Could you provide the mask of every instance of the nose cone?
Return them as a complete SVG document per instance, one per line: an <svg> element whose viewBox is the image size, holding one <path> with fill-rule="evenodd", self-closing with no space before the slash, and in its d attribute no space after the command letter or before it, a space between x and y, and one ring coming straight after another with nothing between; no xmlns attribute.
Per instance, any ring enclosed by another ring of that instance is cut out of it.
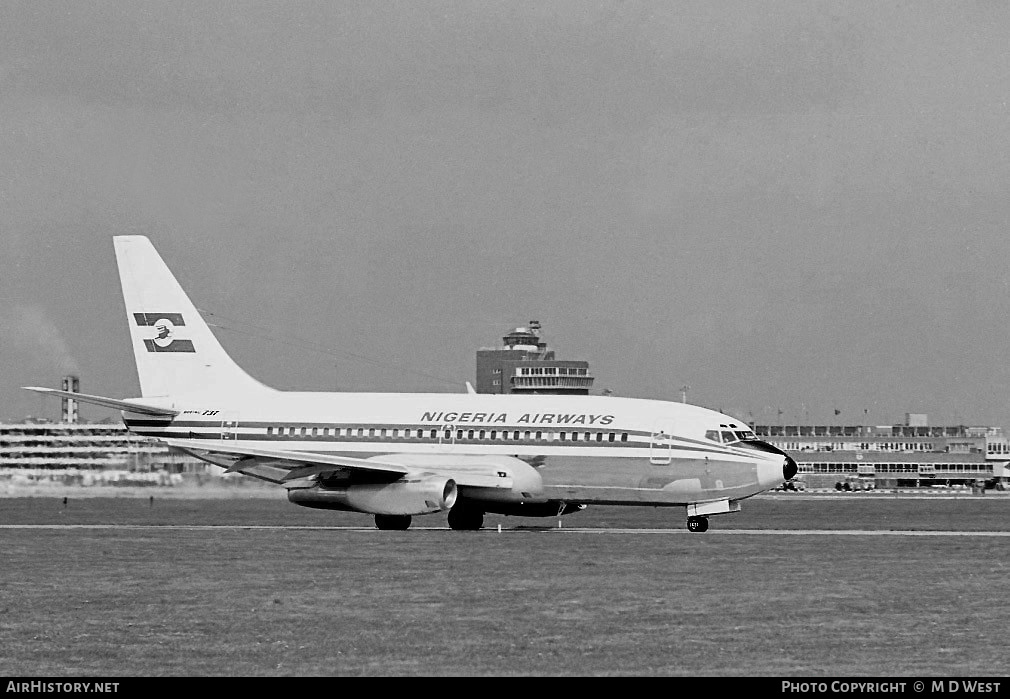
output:
<svg viewBox="0 0 1010 699"><path fill-rule="evenodd" d="M796 475L798 471L798 467L795 461L790 456L786 455L785 458L785 463L782 470L784 479L788 481Z"/></svg>
<svg viewBox="0 0 1010 699"><path fill-rule="evenodd" d="M782 454L781 459L770 459L765 462L759 463L757 469L759 485L766 489L771 489L779 486L796 475L798 469L795 461L787 455Z"/></svg>
<svg viewBox="0 0 1010 699"><path fill-rule="evenodd" d="M766 442L757 439L741 443L747 447L764 453L770 459L766 462L758 465L758 482L762 487L770 489L778 486L794 477L798 472L798 467L795 461L783 450ZM773 455L778 455L781 459L776 459Z"/></svg>

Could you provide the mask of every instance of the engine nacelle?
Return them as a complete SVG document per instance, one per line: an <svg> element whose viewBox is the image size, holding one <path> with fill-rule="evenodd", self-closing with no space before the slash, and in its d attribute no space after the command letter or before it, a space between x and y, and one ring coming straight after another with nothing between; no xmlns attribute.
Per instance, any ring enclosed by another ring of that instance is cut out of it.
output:
<svg viewBox="0 0 1010 699"><path fill-rule="evenodd" d="M432 513L450 509L456 501L457 487L453 479L431 477L422 479L401 480L385 483L350 484L346 486L301 488L288 490L289 502L312 508L354 511L371 514L394 515L416 515Z"/></svg>

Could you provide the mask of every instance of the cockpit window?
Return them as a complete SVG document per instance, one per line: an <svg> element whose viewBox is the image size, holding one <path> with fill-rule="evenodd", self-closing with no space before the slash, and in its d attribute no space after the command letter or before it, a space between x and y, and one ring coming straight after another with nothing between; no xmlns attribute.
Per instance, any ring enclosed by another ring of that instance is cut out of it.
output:
<svg viewBox="0 0 1010 699"><path fill-rule="evenodd" d="M716 430L708 430L705 434L705 438L719 443L720 439L719 432Z"/></svg>
<svg viewBox="0 0 1010 699"><path fill-rule="evenodd" d="M734 434L741 440L752 440L756 438L754 434L750 431L738 431Z"/></svg>
<svg viewBox="0 0 1010 699"><path fill-rule="evenodd" d="M733 432L728 431L724 431L721 433L722 437L722 441L726 443L730 443L736 441L736 437L734 436Z"/></svg>

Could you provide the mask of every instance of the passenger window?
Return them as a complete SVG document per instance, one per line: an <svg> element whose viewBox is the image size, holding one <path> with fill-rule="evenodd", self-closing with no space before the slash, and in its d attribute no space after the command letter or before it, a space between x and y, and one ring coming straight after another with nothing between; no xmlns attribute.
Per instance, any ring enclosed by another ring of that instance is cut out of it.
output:
<svg viewBox="0 0 1010 699"><path fill-rule="evenodd" d="M578 434L577 432L573 432L571 436L572 437L572 441L578 441Z"/></svg>
<svg viewBox="0 0 1010 699"><path fill-rule="evenodd" d="M626 433L622 433L621 437L621 441L623 442L627 442L628 436L628 434Z"/></svg>
<svg viewBox="0 0 1010 699"><path fill-rule="evenodd" d="M565 441L566 439L566 432L561 432L560 435L560 439L561 441Z"/></svg>
<svg viewBox="0 0 1010 699"><path fill-rule="evenodd" d="M457 439L462 439L463 437L463 430L458 430L457 433Z"/></svg>
<svg viewBox="0 0 1010 699"><path fill-rule="evenodd" d="M267 429L267 435L272 435L273 433L273 428L272 426L268 426Z"/></svg>
<svg viewBox="0 0 1010 699"><path fill-rule="evenodd" d="M536 431L536 440L541 440L542 438L542 432L538 431L537 433Z"/></svg>
<svg viewBox="0 0 1010 699"><path fill-rule="evenodd" d="M492 430L490 433L490 439L492 440L496 439L497 433L497 431L496 430Z"/></svg>
<svg viewBox="0 0 1010 699"><path fill-rule="evenodd" d="M519 440L520 436L520 432L519 431L515 431L513 437L514 440Z"/></svg>
<svg viewBox="0 0 1010 699"><path fill-rule="evenodd" d="M467 434L467 438L469 439L473 439L474 437L474 430L469 430Z"/></svg>
<svg viewBox="0 0 1010 699"><path fill-rule="evenodd" d="M313 437L317 436L317 428L313 427L312 429L311 427L311 433Z"/></svg>
<svg viewBox="0 0 1010 699"><path fill-rule="evenodd" d="M524 434L524 438L525 440L529 440L531 437L531 431L525 431Z"/></svg>
<svg viewBox="0 0 1010 699"><path fill-rule="evenodd" d="M603 433L597 433L596 436L598 442L603 441Z"/></svg>
<svg viewBox="0 0 1010 699"><path fill-rule="evenodd" d="M479 433L478 438L482 440L485 439L486 432L484 431L486 430L480 430Z"/></svg>
<svg viewBox="0 0 1010 699"><path fill-rule="evenodd" d="M608 441L610 442L614 442L615 440L615 433L609 433L609 436Z"/></svg>

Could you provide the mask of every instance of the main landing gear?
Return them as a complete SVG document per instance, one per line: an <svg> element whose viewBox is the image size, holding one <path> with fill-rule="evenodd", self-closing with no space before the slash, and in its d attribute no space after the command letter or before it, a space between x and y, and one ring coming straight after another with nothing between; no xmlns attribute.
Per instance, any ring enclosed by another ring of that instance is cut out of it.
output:
<svg viewBox="0 0 1010 699"><path fill-rule="evenodd" d="M411 525L411 515L388 515L376 514L374 517L376 527L380 530L407 530Z"/></svg>
<svg viewBox="0 0 1010 699"><path fill-rule="evenodd" d="M479 530L483 527L484 513L483 511L457 506L450 509L448 516L448 523L451 529L456 530L467 530L474 531Z"/></svg>
<svg viewBox="0 0 1010 699"><path fill-rule="evenodd" d="M687 521L687 527L690 532L703 532L707 531L709 524L708 517L702 516L690 516Z"/></svg>

